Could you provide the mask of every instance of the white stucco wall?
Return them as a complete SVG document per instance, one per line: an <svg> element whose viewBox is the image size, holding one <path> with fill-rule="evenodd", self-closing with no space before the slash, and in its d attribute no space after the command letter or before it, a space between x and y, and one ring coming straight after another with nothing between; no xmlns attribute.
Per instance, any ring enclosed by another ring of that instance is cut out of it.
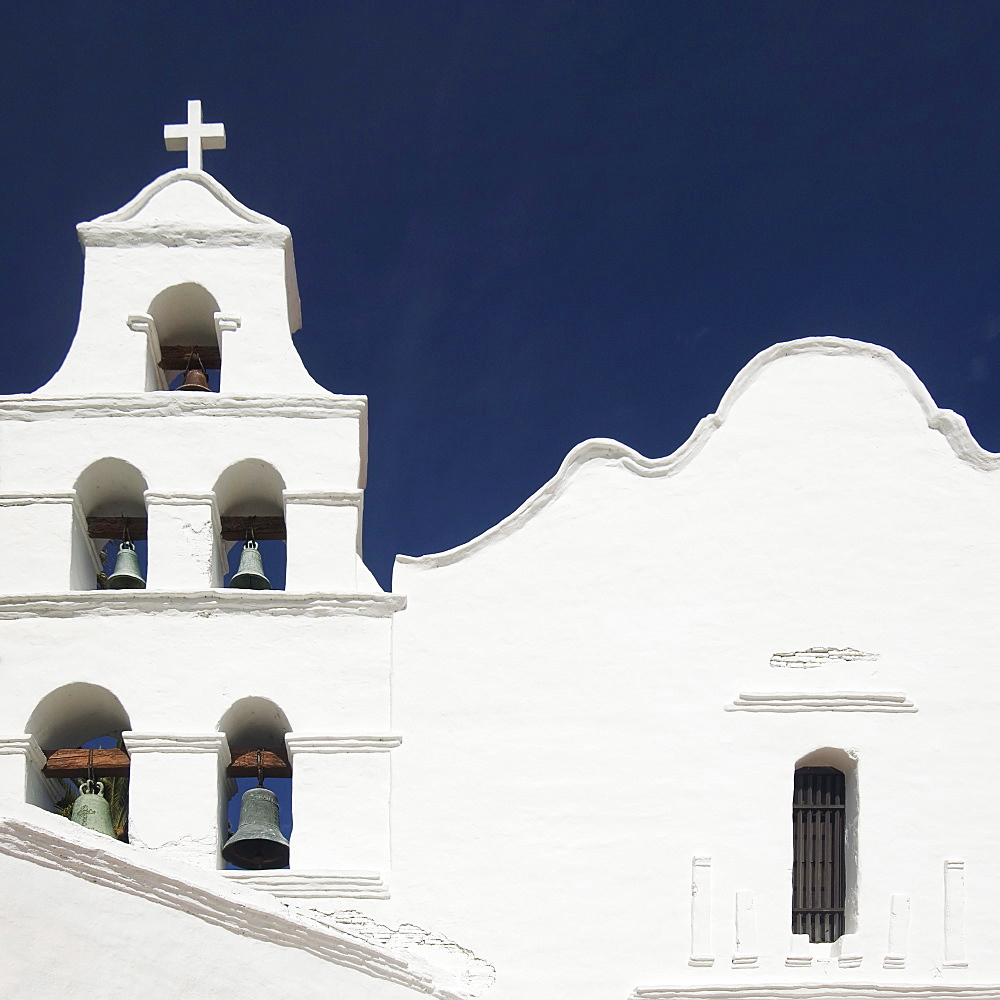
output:
<svg viewBox="0 0 1000 1000"><path fill-rule="evenodd" d="M334 395L311 381L291 343L300 315L288 229L245 208L203 171L172 171L120 210L79 227L87 258L80 327L64 366L38 393L0 398L0 674L0 870L17 923L3 935L10 995L83 996L73 971L98 949L102 921L128 927L114 953L121 976L103 995L189 996L195 978L217 996L252 981L251 995L397 997L401 990L522 1000L649 1000L903 996L993 998L1000 990L998 922L1000 802L990 793L996 761L999 457L981 451L958 416L937 409L913 373L884 349L832 338L779 345L749 363L714 413L672 457L648 460L615 441L585 441L543 489L494 530L446 554L398 560L393 594L382 594L359 556L366 460L366 399ZM791 772L804 757L849 771L849 933L831 947L790 940ZM291 871L223 875L218 869L230 743L248 738L284 743L293 767ZM107 843L53 815L44 755L102 732L121 732L132 759L129 846ZM158 388L156 296L188 283L219 305L211 318L222 356L220 393L174 393ZM288 585L284 593L224 590L220 516L257 512L286 516ZM87 515L149 517L148 590L98 591ZM378 974L328 970L342 935L407 954L437 972L404 974L393 956L367 954ZM242 905L254 913L252 933L225 926ZM162 979L164 950L184 963ZM51 936L62 959L48 966Z"/></svg>
<svg viewBox="0 0 1000 1000"><path fill-rule="evenodd" d="M701 985L843 979L847 982L996 981L1000 974L996 948L1000 805L990 793L996 768L998 548L999 462L976 447L959 418L938 412L910 371L880 348L829 339L778 346L747 367L718 410L674 457L650 461L613 442L587 442L572 453L555 479L500 527L450 554L398 561L393 586L409 599L395 626L392 723L405 737L393 771L393 912L452 934L496 965L498 997L625 997L635 985ZM813 945L811 967L790 967L791 776L797 759L823 747L840 748L856 761L859 812L855 936L832 948ZM710 966L692 968L692 858L711 857ZM905 969L884 969L892 894L910 896L912 909ZM965 930L957 929L959 903L953 891L950 955L945 955L944 865L948 859L965 862ZM755 969L734 967L736 897L752 892L757 943L744 941L740 955L759 955ZM815 667L773 656L816 647L860 650L870 658L814 657ZM943 968L963 936L968 968Z"/></svg>

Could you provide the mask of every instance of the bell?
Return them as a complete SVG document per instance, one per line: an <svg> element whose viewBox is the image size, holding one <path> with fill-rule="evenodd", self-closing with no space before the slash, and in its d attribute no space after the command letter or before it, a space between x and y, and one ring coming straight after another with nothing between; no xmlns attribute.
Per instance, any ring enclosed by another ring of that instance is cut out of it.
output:
<svg viewBox="0 0 1000 1000"><path fill-rule="evenodd" d="M138 556L134 545L129 541L122 541L116 559L114 571L107 579L107 589L143 589L147 586L141 574Z"/></svg>
<svg viewBox="0 0 1000 1000"><path fill-rule="evenodd" d="M80 787L80 793L73 805L71 816L72 821L86 828L114 837L115 833L111 818L109 801L102 795L104 787L103 782L87 780Z"/></svg>
<svg viewBox="0 0 1000 1000"><path fill-rule="evenodd" d="M249 539L244 545L237 573L232 576L228 587L242 589L265 590L272 589L269 581L263 571L263 563L257 542Z"/></svg>
<svg viewBox="0 0 1000 1000"><path fill-rule="evenodd" d="M209 387L206 372L201 369L197 369L191 368L185 374L184 382L178 387L178 391L201 391L208 392L212 391Z"/></svg>
<svg viewBox="0 0 1000 1000"><path fill-rule="evenodd" d="M227 841L222 850L222 855L226 862L244 869L256 870L281 868L287 866L289 858L289 844L280 831L278 820L278 801L274 792L264 787L252 787L245 792L241 801L239 826L237 830Z"/></svg>

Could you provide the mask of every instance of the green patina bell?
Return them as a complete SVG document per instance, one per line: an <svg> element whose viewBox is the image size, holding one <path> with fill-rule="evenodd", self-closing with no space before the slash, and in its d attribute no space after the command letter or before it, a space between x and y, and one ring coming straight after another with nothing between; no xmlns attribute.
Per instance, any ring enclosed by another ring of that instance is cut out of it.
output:
<svg viewBox="0 0 1000 1000"><path fill-rule="evenodd" d="M116 837L112 821L109 802L103 795L104 782L87 780L80 786L80 793L73 805L71 817L72 821L88 829L113 837Z"/></svg>
<svg viewBox="0 0 1000 1000"><path fill-rule="evenodd" d="M271 590L271 585L263 570L263 563L257 542L251 539L245 542L238 570L230 580L229 587L238 589Z"/></svg>
<svg viewBox="0 0 1000 1000"><path fill-rule="evenodd" d="M107 579L107 589L144 589L147 585L142 576L137 552L132 542L126 540L122 542L119 548L113 573Z"/></svg>
<svg viewBox="0 0 1000 1000"><path fill-rule="evenodd" d="M226 862L240 868L254 870L281 868L287 866L289 857L289 844L280 831L278 819L278 801L274 792L263 787L255 787L247 790L242 796L238 829L227 841L222 850L222 855Z"/></svg>

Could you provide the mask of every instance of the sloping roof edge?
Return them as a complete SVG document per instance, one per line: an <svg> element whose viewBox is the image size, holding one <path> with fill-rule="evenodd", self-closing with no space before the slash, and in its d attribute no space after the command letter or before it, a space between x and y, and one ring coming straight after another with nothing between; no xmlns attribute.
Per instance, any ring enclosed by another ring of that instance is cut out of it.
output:
<svg viewBox="0 0 1000 1000"><path fill-rule="evenodd" d="M0 819L0 854L60 872L188 914L239 935L300 950L331 963L444 1000L467 1000L464 996L444 988L402 958L335 929L256 890L242 888L205 871L124 844L28 805L5 804Z"/></svg>

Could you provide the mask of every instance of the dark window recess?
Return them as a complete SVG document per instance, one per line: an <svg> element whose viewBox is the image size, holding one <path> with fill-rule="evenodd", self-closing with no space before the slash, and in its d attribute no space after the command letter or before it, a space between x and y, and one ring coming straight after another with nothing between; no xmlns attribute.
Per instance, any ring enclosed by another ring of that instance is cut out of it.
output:
<svg viewBox="0 0 1000 1000"><path fill-rule="evenodd" d="M843 934L845 921L845 775L837 769L824 767L804 767L796 770L794 778L793 811L793 864L792 931L796 934L808 934L810 942L833 942Z"/></svg>

